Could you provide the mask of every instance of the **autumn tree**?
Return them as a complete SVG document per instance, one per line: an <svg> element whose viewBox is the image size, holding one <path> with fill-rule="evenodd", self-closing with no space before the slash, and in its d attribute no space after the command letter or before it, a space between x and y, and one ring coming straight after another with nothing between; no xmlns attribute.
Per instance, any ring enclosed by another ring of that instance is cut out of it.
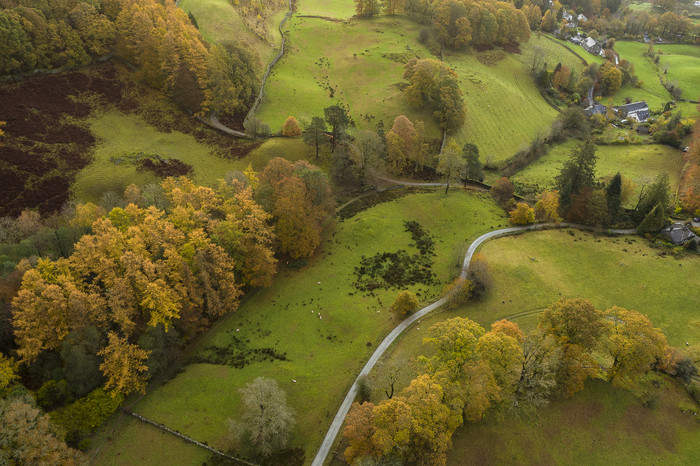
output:
<svg viewBox="0 0 700 466"><path fill-rule="evenodd" d="M349 144L348 153L357 171L357 178L367 185L371 185L375 182L377 177L383 169L384 161L382 157L382 152L384 148L384 142L376 132L367 130L361 130L356 135L353 143Z"/></svg>
<svg viewBox="0 0 700 466"><path fill-rule="evenodd" d="M555 190L546 190L538 195L538 200L535 205L534 209L535 217L539 222L550 222L557 223L561 221L561 217L559 215L560 206L559 205L559 193Z"/></svg>
<svg viewBox="0 0 700 466"><path fill-rule="evenodd" d="M445 183L445 194L447 194L451 182L455 182L459 180L464 171L465 162L461 155L460 148L454 139L450 139L439 156L436 171L444 177Z"/></svg>
<svg viewBox="0 0 700 466"><path fill-rule="evenodd" d="M399 15L404 13L405 0L383 0L383 10L386 15Z"/></svg>
<svg viewBox="0 0 700 466"><path fill-rule="evenodd" d="M79 452L67 447L63 441L57 437L50 423L49 416L43 413L35 406L30 398L22 398L0 399L0 456L4 464L58 464L70 466L80 464L84 461Z"/></svg>
<svg viewBox="0 0 700 466"><path fill-rule="evenodd" d="M615 306L605 312L609 329L609 335L607 343L607 350L613 361L607 371L608 378L614 385L628 386L634 384L638 377L650 370L655 362L661 359L667 346L666 338L660 329L654 327L650 320L639 312Z"/></svg>
<svg viewBox="0 0 700 466"><path fill-rule="evenodd" d="M442 44L454 49L460 49L467 45L471 40L471 24L467 16L467 9L464 3L458 0L440 0L434 3L433 16L433 26L435 30L438 41Z"/></svg>
<svg viewBox="0 0 700 466"><path fill-rule="evenodd" d="M432 59L419 59L413 58L405 64L404 79L409 80L409 85L404 89L404 93L410 105L417 108L428 106L434 109L433 114L440 127L449 132L461 127L466 117L462 93L457 80L457 75L442 62Z"/></svg>
<svg viewBox="0 0 700 466"><path fill-rule="evenodd" d="M285 447L288 441L295 424L295 417L294 412L288 405L285 392L280 388L276 380L264 377L258 377L240 390L242 401L242 414L239 423L232 423L232 427L242 445L250 445L256 454L263 458L268 458L275 452Z"/></svg>
<svg viewBox="0 0 700 466"><path fill-rule="evenodd" d="M607 95L615 93L621 87L622 83L622 73L613 63L609 62L601 67L601 81L604 89Z"/></svg>
<svg viewBox="0 0 700 466"><path fill-rule="evenodd" d="M513 210L509 212L510 221L515 225L528 225L534 223L535 217L534 209L526 203L522 202L518 202Z"/></svg>
<svg viewBox="0 0 700 466"><path fill-rule="evenodd" d="M415 311L418 307L419 301L415 294L408 290L403 290L398 293L390 308L391 312L401 318Z"/></svg>
<svg viewBox="0 0 700 466"><path fill-rule="evenodd" d="M280 245L280 250L295 259L311 256L320 243L322 231L334 213L335 207L327 177L321 170L305 161L298 161L293 164L280 157L270 160L260 175L260 186L257 192L257 196L262 205L266 206L273 216L273 220Z"/></svg>
<svg viewBox="0 0 700 466"><path fill-rule="evenodd" d="M355 12L358 17L371 17L379 14L381 5L379 0L354 0L355 4Z"/></svg>
<svg viewBox="0 0 700 466"><path fill-rule="evenodd" d="M306 125L302 134L303 141L315 148L315 156L318 160L319 151L320 147L328 142L328 137L326 133L328 129L324 120L319 117L313 117L310 123Z"/></svg>
<svg viewBox="0 0 700 466"><path fill-rule="evenodd" d="M390 171L396 174L400 174L407 166L410 159L417 148L416 146L418 134L414 125L405 115L399 115L394 119L394 123L390 131L386 133L387 155L387 163Z"/></svg>
<svg viewBox="0 0 700 466"><path fill-rule="evenodd" d="M501 395L514 393L517 384L520 378L524 359L522 341L513 336L501 331L499 326L491 330L480 337L477 343L477 352L482 359L488 364L495 379L497 385L500 389Z"/></svg>
<svg viewBox="0 0 700 466"><path fill-rule="evenodd" d="M145 362L150 352L144 350L113 333L109 332L108 336L109 340L108 345L97 354L104 357L104 362L99 366L106 379L105 387L126 395L134 392L145 393L147 377L147 368Z"/></svg>
<svg viewBox="0 0 700 466"><path fill-rule="evenodd" d="M294 117L290 115L285 121L282 127L282 135L289 137L296 137L301 136L302 132L298 122Z"/></svg>
<svg viewBox="0 0 700 466"><path fill-rule="evenodd" d="M481 254L475 252L470 261L466 276L467 280L472 284L472 293L476 298L483 296L492 285L492 278L489 265L485 257Z"/></svg>
<svg viewBox="0 0 700 466"><path fill-rule="evenodd" d="M551 9L548 9L542 18L539 28L544 31L549 32L553 31L556 24L556 18L555 14L553 14Z"/></svg>
<svg viewBox="0 0 700 466"><path fill-rule="evenodd" d="M376 430L374 423L374 413L375 405L369 402L359 403L355 402L346 416L343 431L343 436L347 439L348 445L344 452L345 459L350 465L357 459L367 458L377 456L373 442L373 437Z"/></svg>
<svg viewBox="0 0 700 466"><path fill-rule="evenodd" d="M477 340L484 334L484 329L476 323L466 318L455 317L433 325L429 330L429 336L424 338L424 343L429 344L436 349L431 359L422 359L428 373L444 371L457 375L464 364L475 357Z"/></svg>
<svg viewBox="0 0 700 466"><path fill-rule="evenodd" d="M502 177L493 184L491 188L491 194L499 205L506 206L513 196L514 190L513 185L507 177Z"/></svg>
<svg viewBox="0 0 700 466"><path fill-rule="evenodd" d="M212 43L206 58L206 72L207 100L203 105L215 112L234 114L245 109L255 91L257 84L257 78L255 74L254 67L259 60L257 56L243 43L236 43L225 41L220 44Z"/></svg>

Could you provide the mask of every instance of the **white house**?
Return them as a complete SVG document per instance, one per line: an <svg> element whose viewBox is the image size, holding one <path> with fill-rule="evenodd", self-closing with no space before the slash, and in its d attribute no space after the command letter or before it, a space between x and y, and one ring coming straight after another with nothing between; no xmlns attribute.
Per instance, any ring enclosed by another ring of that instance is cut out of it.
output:
<svg viewBox="0 0 700 466"><path fill-rule="evenodd" d="M643 122L647 120L650 116L648 105L645 101L640 101L616 107L615 106L615 110L620 117L629 119L634 120L638 122Z"/></svg>

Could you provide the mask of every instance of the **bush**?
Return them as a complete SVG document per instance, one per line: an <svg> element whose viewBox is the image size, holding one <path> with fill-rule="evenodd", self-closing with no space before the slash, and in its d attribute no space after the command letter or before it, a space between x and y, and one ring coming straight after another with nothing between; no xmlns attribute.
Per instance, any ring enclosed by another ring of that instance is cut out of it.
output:
<svg viewBox="0 0 700 466"><path fill-rule="evenodd" d="M415 294L408 290L404 290L399 292L395 300L390 307L391 312L401 318L415 311L418 307L419 301Z"/></svg>
<svg viewBox="0 0 700 466"><path fill-rule="evenodd" d="M444 291L447 299L446 304L446 308L456 308L470 301L474 294L474 284L469 280L458 277L453 282L446 286Z"/></svg>
<svg viewBox="0 0 700 466"><path fill-rule="evenodd" d="M510 220L512 224L519 225L528 225L534 223L535 217L534 209L527 204L523 202L518 202L515 208L509 212Z"/></svg>
<svg viewBox="0 0 700 466"><path fill-rule="evenodd" d="M358 389L357 396L359 397L360 403L363 403L369 401L371 396L371 387L367 376L362 376L358 381Z"/></svg>
<svg viewBox="0 0 700 466"><path fill-rule="evenodd" d="M82 441L100 427L118 408L124 398L122 394L116 393L112 394L100 388L94 390L87 396L60 410L50 414L52 421L64 429L66 433L65 440L69 445L85 449L88 445Z"/></svg>

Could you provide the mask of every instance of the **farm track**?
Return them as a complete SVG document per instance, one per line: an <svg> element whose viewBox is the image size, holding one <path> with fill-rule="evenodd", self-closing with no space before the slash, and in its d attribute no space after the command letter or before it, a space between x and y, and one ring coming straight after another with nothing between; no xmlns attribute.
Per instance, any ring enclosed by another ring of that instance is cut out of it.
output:
<svg viewBox="0 0 700 466"><path fill-rule="evenodd" d="M407 318L394 328L383 340L369 359L353 383L340 406L322 443L317 454L312 462L312 466L323 466L331 449L344 422L345 418L357 396L360 379L368 375L379 360L399 336L415 322L440 307L447 302L447 295L421 309ZM545 224L506 228L485 233L472 242L465 255L460 277L465 279L473 255L480 245L490 239L506 235L515 234L552 228L575 228L590 231L596 231L596 229L588 226L568 223ZM636 230L624 229L626 230L610 230L614 234L622 235L636 233ZM514 315L514 317L523 317L537 311L536 309L522 312Z"/></svg>

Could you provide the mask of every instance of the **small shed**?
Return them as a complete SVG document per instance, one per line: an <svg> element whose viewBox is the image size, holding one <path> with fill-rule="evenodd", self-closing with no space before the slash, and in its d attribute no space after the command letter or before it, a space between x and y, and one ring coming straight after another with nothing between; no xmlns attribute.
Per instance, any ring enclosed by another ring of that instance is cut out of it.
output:
<svg viewBox="0 0 700 466"><path fill-rule="evenodd" d="M660 234L670 239L671 242L675 245L681 245L690 240L697 237L688 227L689 226L679 223L675 223L666 227L661 230Z"/></svg>

